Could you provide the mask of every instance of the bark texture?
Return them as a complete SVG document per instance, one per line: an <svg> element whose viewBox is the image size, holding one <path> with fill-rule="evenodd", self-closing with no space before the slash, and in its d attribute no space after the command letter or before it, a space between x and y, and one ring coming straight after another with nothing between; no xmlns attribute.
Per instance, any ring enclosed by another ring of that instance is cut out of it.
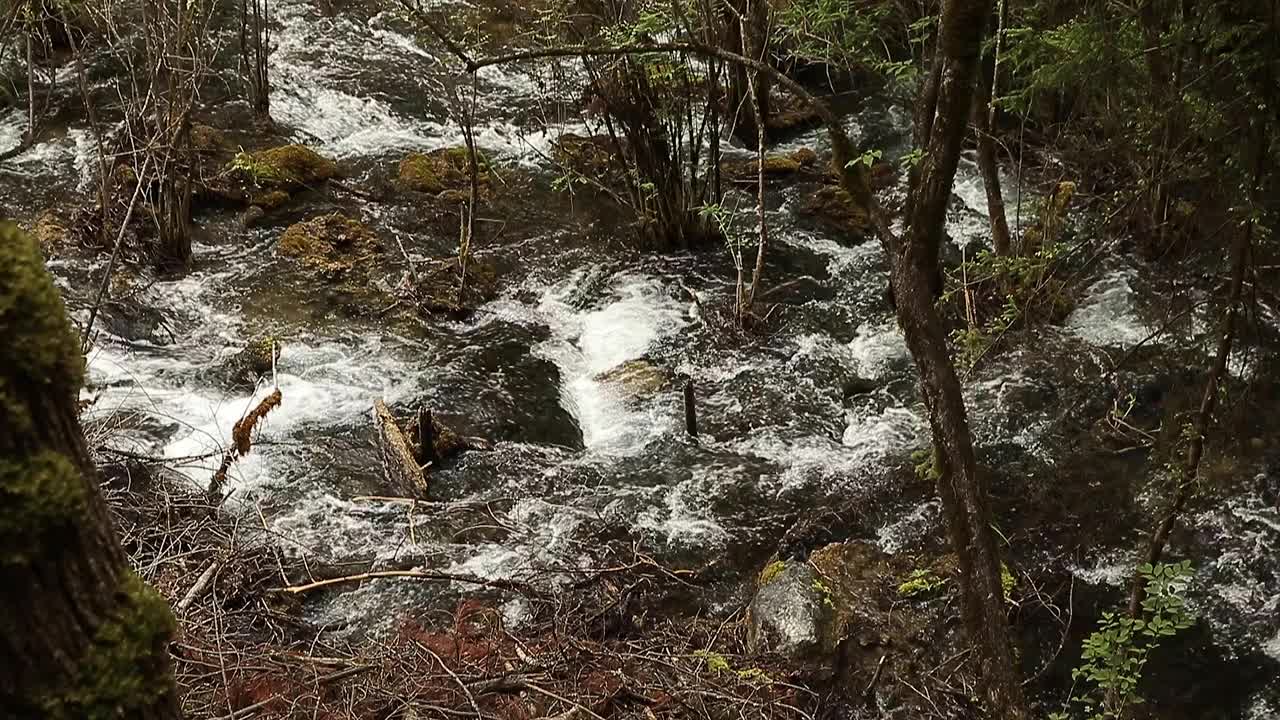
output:
<svg viewBox="0 0 1280 720"><path fill-rule="evenodd" d="M132 573L112 527L109 512L98 490L97 474L87 452L76 407L84 366L61 300L45 269L35 242L12 226L0 224L0 706L3 717L90 720L166 720L180 716L166 648L174 626L167 604Z"/></svg>
<svg viewBox="0 0 1280 720"><path fill-rule="evenodd" d="M1028 717L1020 676L1010 645L1001 584L1000 559L994 534L986 481L977 472L975 455L959 378L951 361L944 326L936 310L934 293L947 206L972 105L988 6L983 0L946 0L943 10L933 75L920 102L933 104L919 109L917 131L925 152L911 196L907 233L894 247L891 280L899 322L917 368L934 441L936 478L952 544L958 556L965 627L981 659L983 691L989 717L1016 720Z"/></svg>

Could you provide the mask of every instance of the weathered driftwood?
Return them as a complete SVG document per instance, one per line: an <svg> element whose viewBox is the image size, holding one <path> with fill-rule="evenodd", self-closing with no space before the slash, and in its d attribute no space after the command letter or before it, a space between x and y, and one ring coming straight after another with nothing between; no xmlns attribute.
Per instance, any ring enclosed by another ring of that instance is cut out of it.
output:
<svg viewBox="0 0 1280 720"><path fill-rule="evenodd" d="M395 491L406 496L423 499L427 498L428 484L426 473L416 460L413 443L398 424L383 401L377 398L374 403L374 421L377 432L377 439L382 461L383 473L386 480Z"/></svg>

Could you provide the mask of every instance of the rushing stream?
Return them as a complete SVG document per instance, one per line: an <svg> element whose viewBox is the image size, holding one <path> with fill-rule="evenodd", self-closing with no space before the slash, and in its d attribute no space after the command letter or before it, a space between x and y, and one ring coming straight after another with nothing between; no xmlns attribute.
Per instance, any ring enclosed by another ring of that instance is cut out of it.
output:
<svg viewBox="0 0 1280 720"><path fill-rule="evenodd" d="M482 223L475 242L501 272L502 293L466 321L436 320L420 327L345 316L340 303L275 254L274 242L292 215L248 231L226 218L212 220L196 245L194 270L141 290L141 300L164 313L166 331L130 338L109 326L89 355L93 418L130 416L118 447L166 456L195 483L207 484L236 420L271 390L269 378L253 392L228 386L213 370L254 334L269 332L284 338L276 379L284 401L267 419L254 450L230 471L228 508L267 529L286 552L326 563L399 560L491 578L545 578L547 568L591 564L601 534L629 539L670 562L721 566L729 579L719 607L734 607L797 513L841 502L866 507L861 532L891 554L942 547L939 506L928 493L898 491L897 485L927 438L906 347L883 299L885 259L877 243L852 245L798 217L804 184L778 188L769 196L768 221L775 239L768 280L803 278L783 297L783 332L741 340L710 329L681 283L705 299L731 292L732 263L723 251L661 257L641 253L581 219L590 200L553 192L545 156L558 133L584 131L583 119L547 105L543 83L514 67L480 74L478 143L497 163L534 180L521 217L494 242L496 223ZM406 151L460 146L462 133L447 115L438 50L420 45L390 14L321 16L308 1L278 0L272 62L272 116L292 137L344 162L355 185L386 183ZM1148 337L1166 311L1145 266L1113 258L1096 264L1075 309L1061 326L1038 329L1036 341L985 366L967 383L971 414L986 463L1009 458L1052 498L1055 483L1084 482L1091 474L1073 461L1076 411L1098 403L1106 362ZM1259 719L1280 715L1280 664L1280 510L1261 488L1280 486L1280 458L1273 445L1270 464L1240 462L1236 493L1191 515L1174 553L1196 562L1192 601L1224 663L1213 672L1239 674L1241 716ZM404 504L365 497L383 494L369 413L375 397L402 411L425 404L467 434L495 440L493 453L470 453L430 475L434 499L453 503L411 526ZM0 204L24 220L88 188L94 163L89 132L76 122L0 167ZM1018 529L1021 559L1069 567L1079 580L1117 598L1132 565L1133 532L1088 530L1104 510L1092 507L1066 536L1037 535L1035 520ZM441 601L438 589L381 580L323 597L308 610L325 626L376 632L396 614ZM448 255L457 235L429 231L411 196L360 205L355 213L386 240L399 238L412 258ZM988 241L981 178L969 160L961 163L948 229L955 246L971 254ZM75 308L86 308L103 267L103 258L50 263ZM907 112L878 106L848 118L854 135L875 131L904 144ZM637 394L600 374L637 359L660 378L656 392ZM685 437L679 389L687 377L697 386L702 437ZM1100 505L1110 496L1106 483L1135 482L1140 465L1117 462L1093 471ZM0 117L0 150L16 144L24 123L21 111ZM789 138L786 147L824 148L820 132ZM1058 507L1026 507L1029 517L1053 516ZM1207 314L1196 320L1204 333L1215 324ZM393 241L388 262L403 264Z"/></svg>

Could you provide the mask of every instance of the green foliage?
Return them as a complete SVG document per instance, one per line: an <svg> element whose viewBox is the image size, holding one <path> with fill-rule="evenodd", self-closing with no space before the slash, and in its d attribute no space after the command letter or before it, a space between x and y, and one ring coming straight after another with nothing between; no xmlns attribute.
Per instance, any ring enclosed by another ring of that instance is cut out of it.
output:
<svg viewBox="0 0 1280 720"><path fill-rule="evenodd" d="M1029 256L999 255L985 250L948 273L948 286L938 303L964 319L964 325L951 333L958 364L969 368L1010 330L1044 322L1054 322L1066 316L1072 307L1065 283L1056 276L1057 265L1066 253L1066 246L1059 243L1040 249Z"/></svg>
<svg viewBox="0 0 1280 720"><path fill-rule="evenodd" d="M1012 602L1012 592L1016 584L1016 579L1007 564L1002 562L1001 565L1001 576L1002 594L1006 602Z"/></svg>
<svg viewBox="0 0 1280 720"><path fill-rule="evenodd" d="M914 60L899 58L886 40L901 35L893 30L897 18L892 4L860 4L839 0L796 0L785 5L777 13L777 34L775 41L789 47L794 54L812 61L842 66L868 68L905 87L914 82L918 75L918 66Z"/></svg>
<svg viewBox="0 0 1280 720"><path fill-rule="evenodd" d="M1104 613L1097 628L1084 642L1080 665L1071 673L1076 686L1084 685L1084 691L1071 694L1067 707L1074 705L1080 709L1080 715L1091 720L1111 720L1123 717L1130 706L1143 702L1137 690L1150 655L1163 641L1190 627L1196 619L1187 607L1181 593L1191 573L1190 560L1172 564L1143 564L1138 570L1145 581L1146 597L1142 604L1141 617L1135 619L1123 614ZM1050 715L1051 720L1067 720L1073 716L1069 710Z"/></svg>
<svg viewBox="0 0 1280 720"><path fill-rule="evenodd" d="M946 583L945 579L939 577L930 570L923 568L917 568L910 574L906 580L899 585L897 591L900 596L906 598L912 598L929 594L943 587Z"/></svg>
<svg viewBox="0 0 1280 720"><path fill-rule="evenodd" d="M861 165L870 168L882 157L882 151L878 149L864 151L859 157L846 163L846 168L853 168Z"/></svg>
<svg viewBox="0 0 1280 720"><path fill-rule="evenodd" d="M833 593L830 587L820 579L815 579L812 584L813 589L820 593L823 599L823 605L830 609L834 609Z"/></svg>

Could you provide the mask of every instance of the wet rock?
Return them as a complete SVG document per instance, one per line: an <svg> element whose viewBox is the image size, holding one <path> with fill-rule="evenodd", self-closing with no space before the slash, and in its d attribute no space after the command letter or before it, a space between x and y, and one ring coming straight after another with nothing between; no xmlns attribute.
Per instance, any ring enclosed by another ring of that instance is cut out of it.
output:
<svg viewBox="0 0 1280 720"><path fill-rule="evenodd" d="M217 374L228 386L239 389L250 389L256 386L260 378L271 376L273 368L280 356L282 344L276 336L262 336L252 340L243 348L222 362L217 370Z"/></svg>
<svg viewBox="0 0 1280 720"><path fill-rule="evenodd" d="M855 540L828 544L811 553L807 561L779 560L770 563L760 575L759 588L748 609L748 644L753 652L779 652L797 659L857 654L920 635L928 625L931 608L923 603L913 608L899 608L898 585L911 574L911 563L889 556L869 542ZM942 560L929 570L945 578L949 571ZM879 649L870 651L872 664L884 650Z"/></svg>
<svg viewBox="0 0 1280 720"><path fill-rule="evenodd" d="M457 258L447 258L436 261L419 272L415 294L420 308L431 313L444 313L456 316L466 316L476 307L496 297L498 287L496 269L491 263L475 258L468 262L466 270L467 280L463 296L459 299L459 269Z"/></svg>
<svg viewBox="0 0 1280 720"><path fill-rule="evenodd" d="M788 154L766 154L763 169L766 177L783 177L795 174L804 168L813 166L817 160L817 154L809 148L803 148ZM728 179L741 182L748 182L757 179L760 165L755 158L741 161L725 161L721 163L721 172Z"/></svg>
<svg viewBox="0 0 1280 720"><path fill-rule="evenodd" d="M829 612L818 574L814 567L804 562L778 561L767 566L760 579L760 586L748 609L747 618L747 643L752 652L776 652L796 658L807 656L819 649L824 628L829 624Z"/></svg>
<svg viewBox="0 0 1280 720"><path fill-rule="evenodd" d="M635 399L646 399L653 396L670 385L671 379L667 372L645 359L632 359L594 376L596 381L610 386L625 396Z"/></svg>
<svg viewBox="0 0 1280 720"><path fill-rule="evenodd" d="M612 141L607 136L583 136L571 133L565 133L556 139L552 147L552 157L554 161L566 168L581 175L603 182L620 182L619 165L614 162L615 151Z"/></svg>
<svg viewBox="0 0 1280 720"><path fill-rule="evenodd" d="M110 334L129 342L147 342L158 345L168 344L173 339L168 326L168 319L162 311L131 297L119 300L108 300L104 302L99 312L100 327Z"/></svg>
<svg viewBox="0 0 1280 720"><path fill-rule="evenodd" d="M261 206L253 205L246 209L240 216L240 223L242 228L247 229L252 227L262 220L266 216L266 212Z"/></svg>
<svg viewBox="0 0 1280 720"><path fill-rule="evenodd" d="M295 224L286 229L277 246L277 252L285 256L298 259L306 266L316 270L329 279L341 279L357 269L362 269L381 250L377 238L365 225L340 213L333 213Z"/></svg>
<svg viewBox="0 0 1280 720"><path fill-rule="evenodd" d="M277 209L285 204L289 201L290 197L289 192L277 189L262 192L252 195L250 199L251 205L260 208L265 211Z"/></svg>
<svg viewBox="0 0 1280 720"><path fill-rule="evenodd" d="M433 432L432 437L432 445L437 463L447 460L465 451L492 451L494 446L492 442L484 438L461 435L433 412L431 416ZM415 416L405 424L404 433L409 439L413 453L419 457L423 457L420 446L419 417Z"/></svg>
<svg viewBox="0 0 1280 720"><path fill-rule="evenodd" d="M802 214L813 216L821 226L846 234L854 242L860 242L869 237L871 230L869 218L865 212L857 206L846 191L835 185L824 185L816 192L807 195L802 201L799 209Z"/></svg>
<svg viewBox="0 0 1280 720"><path fill-rule="evenodd" d="M36 239L42 252L46 258L57 256L65 245L68 238L68 230L56 213L50 210L41 214L34 223L30 231L32 236Z"/></svg>
<svg viewBox="0 0 1280 720"><path fill-rule="evenodd" d="M794 109L770 113L765 119L765 126L767 130L784 134L820 125L821 120L815 111L806 106Z"/></svg>
<svg viewBox="0 0 1280 720"><path fill-rule="evenodd" d="M435 194L440 194L448 191L469 192L469 160L467 147L456 147L436 150L426 153L411 153L400 162L398 174L401 184L413 191ZM477 182L481 192L487 192L490 180L490 167L481 154L477 153Z"/></svg>

